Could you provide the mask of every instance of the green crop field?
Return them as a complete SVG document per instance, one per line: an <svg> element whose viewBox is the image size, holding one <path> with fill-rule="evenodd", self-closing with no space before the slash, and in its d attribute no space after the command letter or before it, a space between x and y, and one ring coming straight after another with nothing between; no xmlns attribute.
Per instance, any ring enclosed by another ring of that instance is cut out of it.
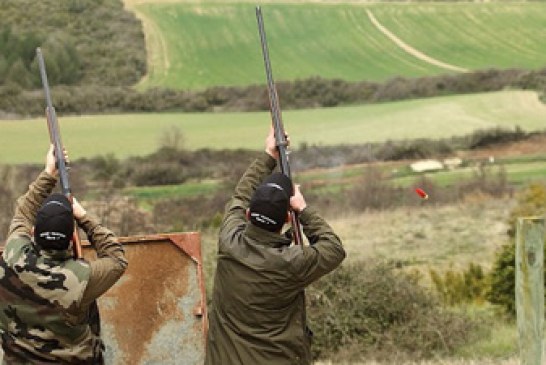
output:
<svg viewBox="0 0 546 365"><path fill-rule="evenodd" d="M445 138L469 134L478 129L493 128L497 126L508 128L521 127L524 131L545 130L546 106L539 101L536 93L529 91L505 91L490 93L442 97L360 106L288 111L283 112L285 128L290 135L292 144L296 148L303 143L323 145L350 144L421 138ZM157 149L163 136L176 128L184 135L184 147L191 149L207 148L218 149L246 148L258 150L262 148L270 117L268 112L251 113L196 113L134 114L69 117L58 116L64 143L73 159L111 154L119 158L149 154ZM48 145L48 134L45 119L37 119L5 121L0 121L0 163L18 163L41 162Z"/></svg>
<svg viewBox="0 0 546 365"><path fill-rule="evenodd" d="M290 80L315 76L348 80L365 80L382 81L395 76L415 77L453 72L449 68L435 64L427 56L438 62L465 69L510 68L515 67L535 69L546 66L546 43L544 42L546 18L546 3L405 3L311 4L304 1L299 3L283 4L267 3L262 7L275 80ZM164 86L187 89L200 89L212 86L264 84L265 77L253 3L162 1L158 2L125 0L143 21L147 39L149 74L141 81L140 87ZM401 41L403 45L392 40L380 29L381 25ZM370 13L378 23L373 23Z"/></svg>

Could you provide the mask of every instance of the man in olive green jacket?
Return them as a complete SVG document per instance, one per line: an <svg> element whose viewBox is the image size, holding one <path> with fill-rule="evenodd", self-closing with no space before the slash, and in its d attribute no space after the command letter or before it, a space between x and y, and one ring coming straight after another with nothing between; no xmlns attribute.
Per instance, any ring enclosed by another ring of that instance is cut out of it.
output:
<svg viewBox="0 0 546 365"><path fill-rule="evenodd" d="M238 183L233 198L228 202L220 231L217 267L215 277L205 365L222 365L241 364L248 365L287 364L310 364L312 360L310 351L311 333L306 324L305 287L337 267L346 256L340 240L329 225L311 208L307 207L298 185L294 186L285 175L271 174L275 167L278 156L272 128L266 140L266 152L252 163ZM291 244L291 239L281 233L282 224L287 221L289 207L298 213L305 234L310 244L305 246Z"/></svg>
<svg viewBox="0 0 546 365"><path fill-rule="evenodd" d="M83 207L74 199L72 204L62 194L50 194L57 183L57 173L52 147L46 157L46 168L31 185L26 193L17 200L15 214L10 226L8 239L0 261L0 328L2 347L4 353L3 364L103 364L102 353L103 345L98 332L98 322L91 325L92 307L96 299L105 292L121 277L127 266L123 248L113 233L87 214ZM72 257L71 241L74 228L74 218L87 235L97 253L98 259L90 262Z"/></svg>

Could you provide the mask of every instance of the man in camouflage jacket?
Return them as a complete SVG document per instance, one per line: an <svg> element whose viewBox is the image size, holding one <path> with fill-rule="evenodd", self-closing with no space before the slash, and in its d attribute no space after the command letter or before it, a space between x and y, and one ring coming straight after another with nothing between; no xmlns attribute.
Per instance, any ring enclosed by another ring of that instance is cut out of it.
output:
<svg viewBox="0 0 546 365"><path fill-rule="evenodd" d="M310 364L312 360L310 351L311 333L306 324L305 287L337 267L346 256L340 240L329 225L311 208L307 207L298 185L293 186L291 180L279 173L271 174L276 165L278 155L272 128L266 140L266 152L252 163L238 183L234 195L227 205L219 236L218 257L213 293L213 307L209 315L209 329L205 365L227 365ZM281 233L283 223L287 221L289 207L298 212L304 233L310 245L291 245L291 239Z"/></svg>
<svg viewBox="0 0 546 365"><path fill-rule="evenodd" d="M61 194L50 194L57 183L57 172L52 147L46 157L46 168L31 185L26 193L17 200L15 213L9 229L8 239L0 263L0 327L4 364L101 364L103 345L95 326L90 326L91 308L97 298L105 292L121 277L127 266L123 248L113 233L87 214L75 198L72 204ZM97 253L98 259L91 262L73 258L70 244L75 218L78 226L84 230Z"/></svg>

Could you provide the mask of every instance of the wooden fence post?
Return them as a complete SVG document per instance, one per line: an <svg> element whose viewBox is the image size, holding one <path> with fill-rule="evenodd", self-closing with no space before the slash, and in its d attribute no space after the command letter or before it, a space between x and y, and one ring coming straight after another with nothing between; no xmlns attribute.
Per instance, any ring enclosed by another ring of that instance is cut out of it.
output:
<svg viewBox="0 0 546 365"><path fill-rule="evenodd" d="M543 265L545 233L544 218L534 217L527 217L517 219L516 246L516 286L515 291L516 299L517 324L519 336L520 360L520 365L542 365L543 352L544 295L544 269Z"/></svg>

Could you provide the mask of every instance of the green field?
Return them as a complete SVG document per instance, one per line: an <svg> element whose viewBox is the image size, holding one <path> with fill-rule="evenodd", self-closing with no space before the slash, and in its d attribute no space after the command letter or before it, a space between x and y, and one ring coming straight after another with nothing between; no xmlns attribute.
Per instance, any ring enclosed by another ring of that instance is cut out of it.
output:
<svg viewBox="0 0 546 365"><path fill-rule="evenodd" d="M469 134L476 130L497 127L513 128L517 125L526 131L545 130L546 106L539 101L536 93L529 91L505 91L490 93L442 97L360 106L288 111L283 113L285 127L295 148L303 143L328 145L349 144L420 138L445 138ZM149 154L159 147L161 138L175 127L183 134L185 147L189 149L209 148L216 149L228 149L245 148L258 150L262 148L270 117L268 112L250 113L196 113L134 114L69 117L58 116L64 143L73 159L100 155L113 154L119 158ZM18 163L41 162L47 149L48 135L45 119L0 121L0 163Z"/></svg>
<svg viewBox="0 0 546 365"><path fill-rule="evenodd" d="M289 4L268 3L262 6L275 80L290 80L320 75L325 78L339 78L351 81L360 80L383 81L397 75L415 77L453 72L409 53L389 38L371 22L368 11L386 28L404 43L425 55L444 63L467 69L508 68L516 67L534 69L546 66L546 44L543 40L546 21L546 3L535 2L499 3L396 3L322 4L301 2ZM149 73L141 83L141 87L162 86L187 89L199 89L220 85L245 85L266 83L253 3L207 2L192 3L183 1L158 2L142 1L130 6L143 20L147 40Z"/></svg>
<svg viewBox="0 0 546 365"><path fill-rule="evenodd" d="M506 91L493 93L452 96L361 106L320 109L285 111L283 117L285 126L296 149L301 143L330 145L361 143L420 138L446 138L468 134L478 129L492 128L497 126L513 128L517 125L526 131L543 130L545 126L546 105L539 102L536 93L529 91ZM121 158L146 155L156 150L162 137L174 127L183 133L185 147L191 149L205 148L220 149L248 148L258 150L262 148L270 117L266 112L254 113L198 113L132 114L74 117L59 117L63 141L73 159L111 154ZM0 163L14 163L41 162L48 143L47 125L44 119L0 121Z"/></svg>

